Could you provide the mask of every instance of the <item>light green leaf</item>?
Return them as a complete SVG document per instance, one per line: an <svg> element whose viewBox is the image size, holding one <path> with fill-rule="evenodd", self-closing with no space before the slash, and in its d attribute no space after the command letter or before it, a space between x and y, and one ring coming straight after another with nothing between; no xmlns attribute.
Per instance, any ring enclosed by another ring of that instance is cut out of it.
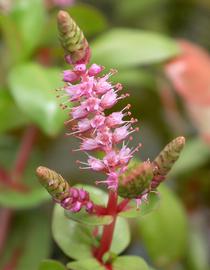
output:
<svg viewBox="0 0 210 270"><path fill-rule="evenodd" d="M113 238L111 246L111 252L118 254L122 253L128 246L130 243L131 238L130 233L130 228L128 223L127 220L121 217L117 217L116 225L115 226Z"/></svg>
<svg viewBox="0 0 210 270"><path fill-rule="evenodd" d="M45 260L43 261L42 261L39 267L39 270L64 270L66 269L64 265L59 262L52 260Z"/></svg>
<svg viewBox="0 0 210 270"><path fill-rule="evenodd" d="M4 266L10 261L13 256L14 259L14 254L19 254L19 258L17 261L17 265L16 270L24 270L28 269L33 270L37 270L41 261L45 258L49 256L50 248L50 240L49 219L46 218L46 213L41 212L40 209L35 211L30 210L30 212L17 212L13 220L11 229L6 243L6 247L4 248L3 255L1 255L0 265L0 269L4 269Z"/></svg>
<svg viewBox="0 0 210 270"><path fill-rule="evenodd" d="M178 46L175 41L169 38L156 33L149 32L140 30L126 29L114 29L102 35L94 41L92 45L93 57L93 61L99 63L108 67L116 68L117 67L123 68L140 65L159 63L177 55L179 52Z"/></svg>
<svg viewBox="0 0 210 270"><path fill-rule="evenodd" d="M100 215L91 214L87 213L87 211L83 209L80 212L76 213L71 212L66 210L65 213L66 217L73 220L83 224L94 226L98 225L102 225L109 224L111 223L113 219L112 216L108 215L98 216Z"/></svg>
<svg viewBox="0 0 210 270"><path fill-rule="evenodd" d="M174 164L173 168L170 173L171 176L178 176L178 175L183 173L187 173L203 165L210 160L210 147L206 144L205 144L203 140L196 138L193 139L187 139L186 144L178 161Z"/></svg>
<svg viewBox="0 0 210 270"><path fill-rule="evenodd" d="M119 214L120 216L128 218L132 218L141 217L151 212L157 208L158 208L160 199L157 193L150 193L148 197L148 200L143 202L142 203L138 210L135 201L136 200L131 200L128 206L129 208Z"/></svg>
<svg viewBox="0 0 210 270"><path fill-rule="evenodd" d="M16 105L9 92L9 91L4 90L0 90L0 131L1 133L6 131L26 124L28 121L27 117L22 113ZM6 114L6 118L5 116Z"/></svg>
<svg viewBox="0 0 210 270"><path fill-rule="evenodd" d="M105 270L106 268L101 265L96 259L92 258L88 259L86 259L81 261L71 262L67 264L67 268L73 270Z"/></svg>
<svg viewBox="0 0 210 270"><path fill-rule="evenodd" d="M57 204L54 209L52 225L52 231L54 239L63 252L68 256L72 258L77 260L92 257L92 253L91 246L95 244L95 240L92 234L92 227L82 225L77 222L67 219L64 214L64 209Z"/></svg>
<svg viewBox="0 0 210 270"><path fill-rule="evenodd" d="M108 24L108 23L104 15L99 10L92 6L84 4L78 4L73 6L72 6L69 11L70 14L74 20L75 20L82 30L84 32L85 36L89 36L94 35L101 32L107 28Z"/></svg>
<svg viewBox="0 0 210 270"><path fill-rule="evenodd" d="M141 258L137 256L120 256L114 261L113 266L113 270L128 270L126 269L133 270L149 270L149 269L145 261Z"/></svg>
<svg viewBox="0 0 210 270"><path fill-rule="evenodd" d="M45 23L46 15L46 10L43 4L43 0L16 0L12 6L12 10L10 14L10 17L15 25L16 29L19 33L20 37L22 40L22 44L23 46L20 53L25 55L26 56L30 54L36 47L40 42L43 32L43 28Z"/></svg>
<svg viewBox="0 0 210 270"><path fill-rule="evenodd" d="M56 205L54 210L52 226L53 237L58 245L66 255L73 258L77 260L84 259L92 257L92 249L94 246L98 246L100 237L102 233L102 227L100 227L99 235L96 239L93 235L94 226L83 225L77 222L71 220L67 218L64 214L64 209L58 205ZM111 252L117 254L122 252L128 245L130 241L130 232L128 224L126 220L122 218L118 217L114 233L113 240L111 248Z"/></svg>
<svg viewBox="0 0 210 270"><path fill-rule="evenodd" d="M144 243L151 258L156 265L161 268L165 267L171 263L183 257L186 251L187 237L187 220L186 215L183 208L181 204L174 194L167 188L162 184L160 187L160 194L161 200L159 208L155 211L148 215L138 220L139 228L141 236L141 239Z"/></svg>
<svg viewBox="0 0 210 270"><path fill-rule="evenodd" d="M57 134L63 127L63 123L66 117L65 113L59 108L57 99L56 98L56 94L53 90L62 85L59 78L59 70L53 69L45 69L37 64L29 63L24 65L18 66L13 69L9 75L9 83L11 90L13 96L19 106L28 116L34 122L47 134L53 136Z"/></svg>

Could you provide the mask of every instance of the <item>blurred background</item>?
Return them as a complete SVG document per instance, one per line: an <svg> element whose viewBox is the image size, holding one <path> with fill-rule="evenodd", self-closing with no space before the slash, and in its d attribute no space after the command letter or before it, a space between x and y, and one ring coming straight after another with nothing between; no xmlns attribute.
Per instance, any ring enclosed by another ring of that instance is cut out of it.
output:
<svg viewBox="0 0 210 270"><path fill-rule="evenodd" d="M54 258L64 262L69 260L52 240L50 224L53 204L45 190L39 184L35 175L35 168L42 164L59 172L73 183L82 182L92 184L101 176L84 170L79 170L74 160L86 158L81 153L73 154L71 150L79 147L77 141L65 136L66 129L63 123L68 116L68 112L63 112L59 107L55 89L62 86L62 70L69 68L64 62L62 50L59 43L56 22L56 16L59 9L67 10L85 33L92 50L92 61L105 66L106 70L117 68L119 72L112 78L113 82L121 82L131 95L126 101L120 102L118 109L122 108L124 104L131 103L133 116L139 119L140 132L134 136L133 144L142 143L142 147L136 158L143 159L153 159L171 139L181 135L186 137L186 145L181 157L171 172L161 193L161 204L157 211L141 219L129 221L132 229L133 241L124 253L142 255L154 269L177 270L210 270L210 57L208 52L210 48L210 0L80 0L0 0L0 181L0 270L36 270L42 258Z"/></svg>

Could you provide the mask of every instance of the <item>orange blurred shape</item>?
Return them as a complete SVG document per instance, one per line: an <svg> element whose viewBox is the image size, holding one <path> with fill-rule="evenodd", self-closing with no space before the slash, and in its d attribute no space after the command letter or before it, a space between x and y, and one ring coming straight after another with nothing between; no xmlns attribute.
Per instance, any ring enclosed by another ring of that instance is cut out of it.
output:
<svg viewBox="0 0 210 270"><path fill-rule="evenodd" d="M166 75L169 79L180 96L184 99L186 108L193 122L198 129L202 136L206 140L210 143L210 56L207 51L199 46L192 43L181 39L178 43L181 49L181 54L165 65L165 71Z"/></svg>
<svg viewBox="0 0 210 270"><path fill-rule="evenodd" d="M168 77L172 82L175 88L179 93L187 102L191 102L203 105L210 105L210 57L207 51L200 47L190 42L181 40L178 43L181 49L181 55L166 64L165 71Z"/></svg>

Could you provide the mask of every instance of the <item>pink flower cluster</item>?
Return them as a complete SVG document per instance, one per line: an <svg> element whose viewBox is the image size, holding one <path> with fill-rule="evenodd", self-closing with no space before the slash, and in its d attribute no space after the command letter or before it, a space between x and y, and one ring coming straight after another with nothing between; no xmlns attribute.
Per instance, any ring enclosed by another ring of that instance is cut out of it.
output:
<svg viewBox="0 0 210 270"><path fill-rule="evenodd" d="M65 122L71 127L71 132L66 134L73 135L81 140L80 149L88 154L87 162L77 162L84 165L83 169L91 169L95 171L103 171L106 175L105 181L98 181L95 183L104 183L111 189L116 190L118 186L118 179L121 174L125 172L127 166L135 151L139 149L140 145L134 149L130 149L125 141L132 137L128 136L138 129L133 129L132 124L136 123L136 119L132 118L127 121L123 118L132 114L127 110L131 109L129 104L119 112L105 113L105 111L111 108L120 100L128 96L128 94L118 94L122 89L122 85L118 83L114 85L108 79L117 72L112 69L108 74L101 76L98 75L103 71L103 67L96 64L91 65L89 70L85 64L78 64L73 66L73 70L66 70L63 74L63 79L66 83L63 89L59 89L64 93L58 97L64 97L68 99L61 105L63 109L70 109L70 113L71 119ZM104 153L101 159L90 153L98 151ZM70 108L66 105L70 102L74 102L74 107Z"/></svg>
<svg viewBox="0 0 210 270"><path fill-rule="evenodd" d="M69 196L64 199L60 202L60 204L64 209L69 210L72 212L76 212L80 211L82 207L85 207L86 211L90 213L91 212L93 211L93 202L90 200L88 192L82 189L72 188L70 188L69 192Z"/></svg>

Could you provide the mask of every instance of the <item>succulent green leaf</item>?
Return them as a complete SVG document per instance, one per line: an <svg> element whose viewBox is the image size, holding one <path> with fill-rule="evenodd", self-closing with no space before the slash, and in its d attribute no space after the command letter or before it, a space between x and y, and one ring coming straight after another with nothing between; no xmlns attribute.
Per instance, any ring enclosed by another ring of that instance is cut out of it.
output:
<svg viewBox="0 0 210 270"><path fill-rule="evenodd" d="M171 58L179 54L179 49L176 41L162 35L156 33L139 30L117 28L111 30L107 33L103 34L94 41L91 46L93 53L92 61L99 63L109 68L124 68L141 65L159 63Z"/></svg>
<svg viewBox="0 0 210 270"><path fill-rule="evenodd" d="M39 268L39 270L66 270L66 267L62 264L59 262L52 260L43 260L40 265Z"/></svg>
<svg viewBox="0 0 210 270"><path fill-rule="evenodd" d="M2 254L1 255L0 265L0 269L4 269L13 256L14 259L14 254L18 254L17 266L14 268L17 270L24 270L28 269L33 270L37 270L41 261L45 258L49 256L51 243L50 239L49 220L46 214L40 210L34 210L17 212L13 220L11 229Z"/></svg>
<svg viewBox="0 0 210 270"><path fill-rule="evenodd" d="M59 71L55 69L46 69L37 64L30 63L19 66L16 66L9 75L9 85L13 96L18 105L25 114L35 123L48 135L54 136L60 132L63 127L63 123L66 118L65 113L59 108L58 103L59 102L56 98L56 94L53 90L59 87L61 84L59 76Z"/></svg>
<svg viewBox="0 0 210 270"><path fill-rule="evenodd" d="M28 121L27 117L24 115L16 105L8 90L0 90L0 132L2 133L7 131L13 128L16 128L24 125L29 122ZM6 114L6 118L5 116Z"/></svg>
<svg viewBox="0 0 210 270"><path fill-rule="evenodd" d="M149 270L149 269L145 261L141 258L137 256L119 256L113 263L113 270L128 270L126 269L133 270Z"/></svg>
<svg viewBox="0 0 210 270"><path fill-rule="evenodd" d="M95 258L89 258L91 259L86 259L81 261L71 262L67 264L67 269L76 270L105 270L106 268L99 263Z"/></svg>
<svg viewBox="0 0 210 270"><path fill-rule="evenodd" d="M60 205L56 205L54 209L52 224L52 230L53 236L55 241L63 252L68 256L76 260L84 259L92 257L92 251L91 247L97 244L96 239L93 238L92 231L93 227L85 226L67 218L64 214L64 209Z"/></svg>
<svg viewBox="0 0 210 270"><path fill-rule="evenodd" d="M180 259L185 255L188 235L187 230L187 218L184 210L180 202L176 196L167 188L163 184L159 187L161 200L159 208L155 211L144 217L138 220L139 229L141 237L141 241L143 241L150 256L156 266L160 268L165 268L173 262Z"/></svg>
<svg viewBox="0 0 210 270"><path fill-rule="evenodd" d="M83 209L80 212L76 213L70 212L72 211L65 210L65 213L66 217L80 223L93 226L100 225L107 225L111 223L113 219L113 217L109 215L101 215L101 216L93 214L87 213L87 211Z"/></svg>
<svg viewBox="0 0 210 270"><path fill-rule="evenodd" d="M141 205L140 205L138 210L136 204L135 200L131 200L128 205L128 206L125 211L120 212L120 216L128 218L134 218L141 217L148 214L158 208L160 201L160 197L157 193L153 192L148 195L148 199L147 201L143 201Z"/></svg>

